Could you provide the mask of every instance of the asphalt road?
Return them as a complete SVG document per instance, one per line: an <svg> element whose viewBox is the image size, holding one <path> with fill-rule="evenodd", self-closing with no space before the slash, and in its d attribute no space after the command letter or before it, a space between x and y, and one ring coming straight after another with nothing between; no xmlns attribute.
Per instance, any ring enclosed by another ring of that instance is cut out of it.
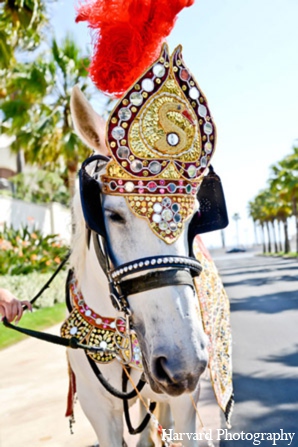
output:
<svg viewBox="0 0 298 447"><path fill-rule="evenodd" d="M246 447L256 445L267 446L272 445L283 446L290 445L298 447L298 261L279 258L268 258L247 254L230 254L215 258L231 302L231 317L233 336L233 360L235 399L236 403L232 420L234 437L220 442L220 447ZM276 433L283 437L279 440L265 440L258 444L257 433ZM293 440L286 440L283 433L295 433ZM243 439L238 439L238 433Z"/></svg>

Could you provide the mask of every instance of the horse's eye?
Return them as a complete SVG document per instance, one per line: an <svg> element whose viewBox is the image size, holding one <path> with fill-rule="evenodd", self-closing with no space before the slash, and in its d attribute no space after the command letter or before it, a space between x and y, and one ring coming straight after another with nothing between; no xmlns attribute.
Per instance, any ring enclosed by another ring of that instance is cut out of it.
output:
<svg viewBox="0 0 298 447"><path fill-rule="evenodd" d="M111 210L108 214L108 217L111 221L119 223L125 223L125 219L119 214L115 212L111 212Z"/></svg>

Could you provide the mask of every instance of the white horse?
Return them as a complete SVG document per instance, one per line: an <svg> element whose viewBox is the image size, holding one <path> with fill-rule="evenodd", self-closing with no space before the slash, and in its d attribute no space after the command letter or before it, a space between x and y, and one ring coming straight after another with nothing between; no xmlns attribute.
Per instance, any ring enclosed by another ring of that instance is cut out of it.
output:
<svg viewBox="0 0 298 447"><path fill-rule="evenodd" d="M193 288L188 285L168 286L128 296L128 301L132 316L132 323L141 347L143 364L147 383L141 392L143 398L160 403L165 403L170 408L176 433L196 433L196 412L189 395L197 402L199 394L199 379L207 364L208 356L206 347L207 338L203 330L197 297ZM139 218L132 213L123 197L102 194L102 206L109 248L109 255L115 267L145 257L168 255L173 256L188 256L187 223L183 234L173 244L168 245L159 238L155 236L144 219ZM69 356L70 363L76 377L78 397L80 404L96 433L100 447L121 447L123 440L123 405L121 400L113 396L99 383L86 358L84 352L70 349ZM107 279L98 262L93 241L87 247L86 240L85 223L79 198L75 198L74 205L75 232L72 248L72 264L79 287L88 306L101 315L115 318L118 314L111 302ZM72 95L71 108L76 130L82 140L100 154L108 155L104 137L104 124L102 119L92 108L79 89L75 88ZM121 391L122 387L122 364L116 359L105 365L97 365L110 384ZM139 440L138 447L148 447L154 445L145 431ZM133 379L136 384L142 373L134 368L131 373ZM184 439L184 445L188 447L197 445L197 441ZM162 426L167 429L172 427Z"/></svg>

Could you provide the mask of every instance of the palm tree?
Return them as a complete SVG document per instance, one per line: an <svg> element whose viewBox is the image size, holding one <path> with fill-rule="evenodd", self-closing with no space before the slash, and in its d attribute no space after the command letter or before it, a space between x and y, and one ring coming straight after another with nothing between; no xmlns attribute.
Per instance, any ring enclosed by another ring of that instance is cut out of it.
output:
<svg viewBox="0 0 298 447"><path fill-rule="evenodd" d="M268 209L266 208L266 204L267 194L266 190L263 190L256 196L255 201L258 218L262 231L263 247L263 252L271 252L271 239L268 222L269 218ZM266 249L265 234L265 228L267 231L267 237L268 245Z"/></svg>
<svg viewBox="0 0 298 447"><path fill-rule="evenodd" d="M253 218L254 222L258 222L260 224L262 231L262 236L263 250L264 254L267 251L271 253L272 249L272 245L270 227L270 223L272 229L273 241L276 254L278 251L276 235L275 230L275 225L276 215L277 211L275 198L269 189L265 189L258 194L253 201L249 202L249 215ZM267 233L267 237L268 243L267 249L266 248L264 229L266 229Z"/></svg>
<svg viewBox="0 0 298 447"><path fill-rule="evenodd" d="M16 151L23 147L26 162L35 163L40 167L52 170L65 168L67 173L67 182L72 196L74 189L75 178L79 161L85 158L90 152L81 142L73 130L69 107L71 91L74 85L79 84L82 90L86 90L90 86L87 76L87 69L89 62L89 58L82 56L79 49L71 37L67 36L59 47L56 41L52 41L50 55L42 53L34 63L16 64L11 77L7 84L7 98L2 101L1 108L4 115L3 125L8 133L17 136L11 148Z"/></svg>
<svg viewBox="0 0 298 447"><path fill-rule="evenodd" d="M48 23L48 18L46 8L46 4L44 0L0 0L0 13L1 17L0 28L0 69L6 69L12 66L15 62L15 54L16 50L21 51L29 51L37 48L43 38L43 30Z"/></svg>
<svg viewBox="0 0 298 447"><path fill-rule="evenodd" d="M272 233L273 239L274 249L275 253L278 253L278 249L276 233L275 228L275 223L277 220L277 216L279 205L277 201L275 196L270 189L266 189L263 193L263 197L265 205L264 211L267 217L266 218L266 226L268 227L267 231L269 232L269 223L271 226Z"/></svg>
<svg viewBox="0 0 298 447"><path fill-rule="evenodd" d="M250 201L248 204L248 211L249 217L251 217L253 221L254 228L255 244L258 245L257 227L258 223L258 209L255 201Z"/></svg>
<svg viewBox="0 0 298 447"><path fill-rule="evenodd" d="M40 44L46 40L46 35L44 32L49 25L49 17L47 11L47 4L53 0L0 0L0 13L1 17L0 26L0 100L5 99L7 95L6 85L12 74L16 66L19 57L24 57L24 53L33 52ZM22 150L17 151L17 171L22 173L24 164L24 155Z"/></svg>
<svg viewBox="0 0 298 447"><path fill-rule="evenodd" d="M258 194L253 201L249 202L249 215L253 218L254 224L259 223L261 227L263 235L263 253L266 249L264 235L264 228L267 228L268 240L268 251L271 252L271 239L269 225L271 225L274 243L275 252L282 251L281 244L281 239L279 236L279 247L278 247L275 229L275 223L277 222L280 236L280 224L283 223L284 233L284 252L288 253L290 249L288 230L288 218L294 215L296 223L296 249L298 253L298 159L298 148L294 145L292 153L279 162L275 165L271 167L271 176L269 180L269 187Z"/></svg>
<svg viewBox="0 0 298 447"><path fill-rule="evenodd" d="M271 168L273 176L270 181L271 188L284 204L291 208L292 214L295 218L296 228L296 251L298 254L298 180L297 182L298 174L298 148L293 147L293 153L287 156L276 165L272 166Z"/></svg>
<svg viewBox="0 0 298 447"><path fill-rule="evenodd" d="M284 252L287 253L290 251L290 247L288 229L288 219L291 215L291 209L289 205L285 203L281 203L278 210L277 217L279 222L282 222L284 230Z"/></svg>
<svg viewBox="0 0 298 447"><path fill-rule="evenodd" d="M264 228L264 224L262 218L262 205L259 200L258 197L254 197L256 198L248 203L248 208L249 216L252 217L254 223L255 233L255 238L257 233L256 228L257 224L259 224L261 229L262 248L264 254L266 251L265 239Z"/></svg>

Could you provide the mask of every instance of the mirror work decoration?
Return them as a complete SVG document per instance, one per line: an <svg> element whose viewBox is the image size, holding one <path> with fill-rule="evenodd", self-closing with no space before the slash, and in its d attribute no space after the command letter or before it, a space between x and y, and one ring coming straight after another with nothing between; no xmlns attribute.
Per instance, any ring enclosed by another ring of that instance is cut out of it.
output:
<svg viewBox="0 0 298 447"><path fill-rule="evenodd" d="M205 96L183 62L180 45L170 57L168 47L164 44L159 58L134 84L119 101L110 116L107 126L107 142L113 158L107 168L107 174L102 177L104 193L125 196L130 207L135 214L146 219L156 235L168 243L174 242L181 234L184 222L193 214L196 203L195 198L204 172L209 164L215 145L216 133Z"/></svg>

